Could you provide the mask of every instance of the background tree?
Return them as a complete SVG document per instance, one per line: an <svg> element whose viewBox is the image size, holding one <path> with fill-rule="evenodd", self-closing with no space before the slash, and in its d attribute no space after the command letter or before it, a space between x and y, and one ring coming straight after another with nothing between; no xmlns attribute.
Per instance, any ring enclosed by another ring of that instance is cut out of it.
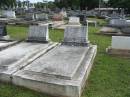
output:
<svg viewBox="0 0 130 97"><path fill-rule="evenodd" d="M16 0L0 0L0 8L7 9L9 9L10 7L10 9L14 7L15 5L16 7Z"/></svg>

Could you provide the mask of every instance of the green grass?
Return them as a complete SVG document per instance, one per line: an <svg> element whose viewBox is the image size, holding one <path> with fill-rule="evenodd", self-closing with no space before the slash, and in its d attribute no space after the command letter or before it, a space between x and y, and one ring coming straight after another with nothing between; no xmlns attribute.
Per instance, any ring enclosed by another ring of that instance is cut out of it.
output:
<svg viewBox="0 0 130 97"><path fill-rule="evenodd" d="M98 52L94 62L92 70L88 80L85 88L83 92L82 97L130 97L130 58L116 57L108 55L105 53L105 49L110 45L111 41L111 37L101 35L97 35L96 32L101 28L99 27L95 28L93 27L89 27L89 41L90 39L91 43L99 45L98 46ZM36 92L33 91L25 88L19 87L9 84L4 83L0 83L0 97L51 97L44 94ZM8 31L10 32L9 34L14 38L19 39L25 39L27 34L27 27L22 27L12 26L8 26ZM59 42L63 40L63 30L50 30L50 36L51 40L56 41L54 42Z"/></svg>

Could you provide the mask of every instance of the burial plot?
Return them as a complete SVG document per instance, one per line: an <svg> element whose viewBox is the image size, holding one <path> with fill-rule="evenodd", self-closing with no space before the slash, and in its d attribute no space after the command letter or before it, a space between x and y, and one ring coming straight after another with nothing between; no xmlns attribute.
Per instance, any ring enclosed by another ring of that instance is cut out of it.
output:
<svg viewBox="0 0 130 97"><path fill-rule="evenodd" d="M3 81L11 82L12 79L11 78L13 73L17 71L25 66L30 62L34 60L38 57L39 57L38 53L42 51L43 53L41 54L43 54L48 51L48 50L54 48L52 47L56 46L56 44L50 43L37 43L27 42L24 42L20 43L16 45L4 50L0 52L0 80ZM43 35L45 34L39 34L43 36L39 36L41 40L42 37L47 37ZM30 37L31 34L34 34L34 32L30 33L28 37ZM35 40L39 38L38 37L37 34L35 39ZM43 33L47 33L49 32L45 32ZM39 33L38 31L40 30L38 30L37 33ZM43 28L45 27L43 26L42 26ZM32 36L34 37L34 35Z"/></svg>
<svg viewBox="0 0 130 97"><path fill-rule="evenodd" d="M98 34L108 35L112 35L110 36L115 35L119 35L117 36L122 35L121 30L117 28L109 27L102 27L99 32L101 32Z"/></svg>
<svg viewBox="0 0 130 97"><path fill-rule="evenodd" d="M97 47L93 45L87 44L88 42L87 37L88 37L86 33L87 33L87 27L84 27L76 26L74 29L72 25L72 29L74 30L71 30L71 26L68 26L65 31L64 40L63 44L58 46L51 50L47 53L43 55L36 60L32 62L27 66L14 74L12 79L13 83L17 85L26 87L32 89L42 92L47 93L54 96L73 97L80 97L81 94L85 85L86 79L87 79L92 66L93 61L96 54ZM75 45L75 43L79 44L81 45ZM69 41L72 45L67 44L69 43ZM64 43L68 42L65 45ZM76 31L75 33L73 32Z"/></svg>
<svg viewBox="0 0 130 97"><path fill-rule="evenodd" d="M130 58L130 44L129 46L130 42L130 37L124 36L113 36L112 38L112 42L111 47L108 47L107 50L108 54L114 55L125 56L129 56Z"/></svg>

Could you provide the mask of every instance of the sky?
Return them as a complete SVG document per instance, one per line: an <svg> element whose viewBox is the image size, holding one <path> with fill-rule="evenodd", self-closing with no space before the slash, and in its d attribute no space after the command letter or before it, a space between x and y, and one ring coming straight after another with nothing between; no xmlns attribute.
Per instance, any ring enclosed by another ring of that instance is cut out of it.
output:
<svg viewBox="0 0 130 97"><path fill-rule="evenodd" d="M28 0L33 3L34 2L42 2L44 0ZM55 1L53 0L46 0L49 1ZM27 1L25 0L20 0L23 1Z"/></svg>

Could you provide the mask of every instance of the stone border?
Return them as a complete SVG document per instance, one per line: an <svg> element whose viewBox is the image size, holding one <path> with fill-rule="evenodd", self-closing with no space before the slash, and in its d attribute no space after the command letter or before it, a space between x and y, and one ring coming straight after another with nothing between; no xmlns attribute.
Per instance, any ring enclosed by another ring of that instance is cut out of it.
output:
<svg viewBox="0 0 130 97"><path fill-rule="evenodd" d="M108 47L107 49L106 47L106 52L110 55L114 55L126 57L130 57L130 50L126 50L118 49L113 49L112 47Z"/></svg>

